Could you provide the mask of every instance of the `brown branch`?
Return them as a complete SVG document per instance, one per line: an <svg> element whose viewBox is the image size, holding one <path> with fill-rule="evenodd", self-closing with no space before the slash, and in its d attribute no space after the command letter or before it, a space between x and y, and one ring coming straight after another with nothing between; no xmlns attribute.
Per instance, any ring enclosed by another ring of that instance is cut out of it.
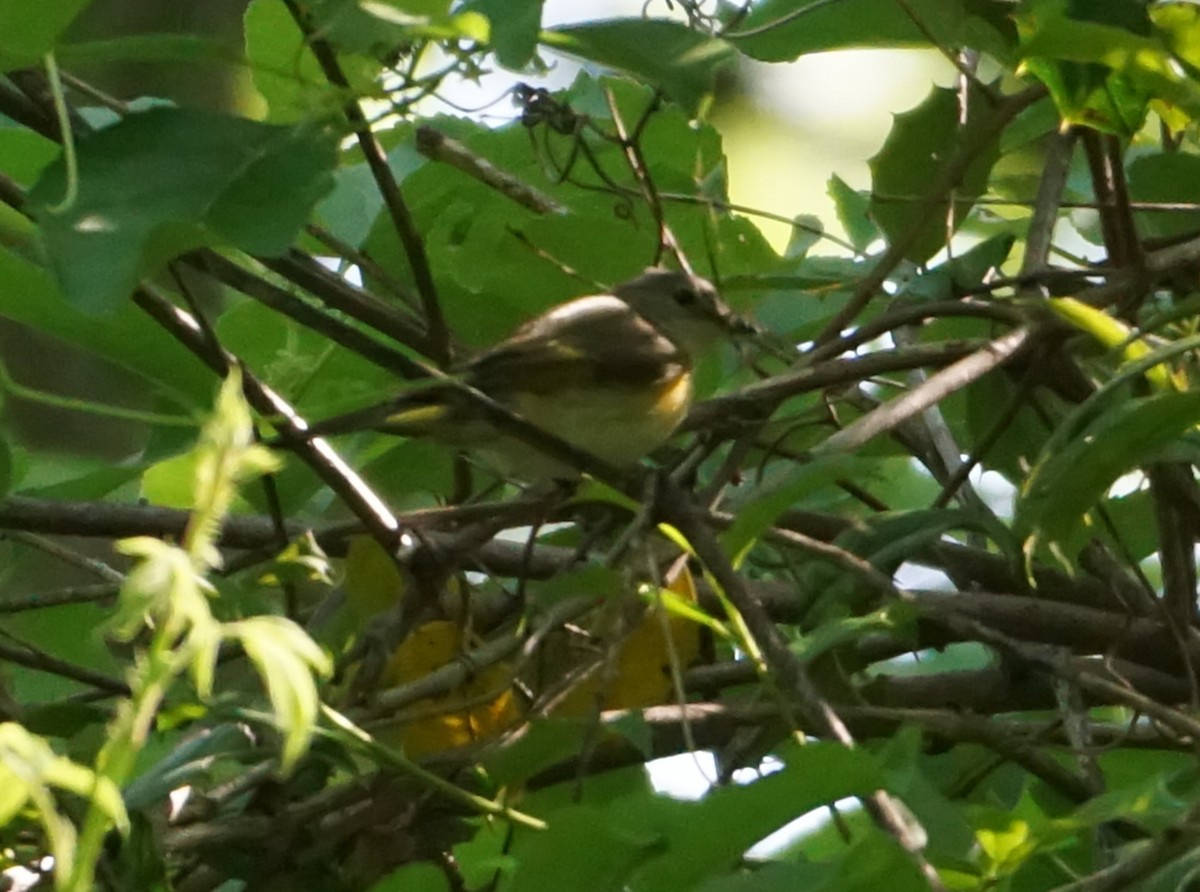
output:
<svg viewBox="0 0 1200 892"><path fill-rule="evenodd" d="M46 653L24 644L15 645L0 642L0 661L11 663L48 674L54 675L89 686L105 694L128 697L131 693L128 685L121 681L86 667L79 666Z"/></svg>
<svg viewBox="0 0 1200 892"><path fill-rule="evenodd" d="M280 420L276 423L295 438L292 448L345 503L389 554L394 553L401 529L390 510L328 444L319 439L308 442L303 439L304 424L285 400L247 371L243 369L243 388L250 404L260 413ZM143 285L134 292L134 302L199 359L219 374L225 374L235 358L210 344L193 317Z"/></svg>
<svg viewBox="0 0 1200 892"><path fill-rule="evenodd" d="M1087 692L1106 698L1160 722L1182 736L1200 741L1200 722L1184 712L1161 703L1132 689L1121 680L1114 680L1110 673L1082 670L1072 662L1064 658L1059 648L1040 644L1030 644L1006 634L955 610L954 606L947 606L936 619L952 633L983 642L1001 653L1030 668L1048 673L1080 687Z"/></svg>
<svg viewBox="0 0 1200 892"><path fill-rule="evenodd" d="M658 243L653 261L655 265L660 264L663 252L670 249L676 261L685 272L693 272L690 264L670 226L666 221L661 199L640 144L640 138L646 124L661 102L662 94L658 90L653 94L649 105L631 134L626 127L611 89L605 87L604 94L617 134L619 144L654 220L658 233Z"/></svg>
<svg viewBox="0 0 1200 892"><path fill-rule="evenodd" d="M396 232L402 243L429 326L429 348L434 361L441 367L447 366L451 358L449 331L437 295L437 291L422 238L388 162L387 156L356 99L348 98L342 107L382 197ZM332 46L325 40L317 35L309 20L307 12L297 0L284 0L328 81L348 97L352 97L352 88L342 69Z"/></svg>
<svg viewBox="0 0 1200 892"><path fill-rule="evenodd" d="M981 592L908 592L904 598L925 618L939 622L956 619L969 619L1014 640L1069 648L1074 653L1110 655L1177 675L1184 665L1173 633L1160 620L1131 616L1084 606L1052 602L1040 598ZM1193 629L1185 634L1185 648L1191 661L1200 662L1200 633ZM944 626L957 640L979 640L972 626L951 626Z"/></svg>
<svg viewBox="0 0 1200 892"><path fill-rule="evenodd" d="M1047 266L1052 242L1073 153L1075 130L1052 136L1047 150L1042 172L1026 237L1026 248L1020 272L1023 277L1033 275Z"/></svg>
<svg viewBox="0 0 1200 892"><path fill-rule="evenodd" d="M927 321L957 316L988 319L1015 324L1023 320L1023 314L1013 306L992 302L986 303L968 300L947 300L904 304L900 303L857 327L852 331L811 350L805 357L805 365L809 367L865 345L898 328L918 324Z"/></svg>
<svg viewBox="0 0 1200 892"><path fill-rule="evenodd" d="M1195 545L1200 534L1195 512L1189 503L1189 495L1194 496L1197 488L1191 464L1179 462L1160 462L1146 468L1158 534L1158 553L1161 564L1163 589L1162 606L1167 618L1181 630L1192 627L1197 615L1197 581Z"/></svg>
<svg viewBox="0 0 1200 892"><path fill-rule="evenodd" d="M307 291L332 309L358 320L398 342L429 357L435 355L430 345L430 333L424 323L416 321L406 307L401 308L384 302L374 295L354 285L307 254L293 249L284 256L275 258L257 258L268 268Z"/></svg>
<svg viewBox="0 0 1200 892"><path fill-rule="evenodd" d="M208 274L243 293L273 310L298 322L304 326L383 368L408 378L428 377L432 371L407 355L376 340L363 332L320 310L262 277L255 274L215 252L206 251L188 255L183 259L191 266ZM345 309L344 304L337 309Z"/></svg>
<svg viewBox="0 0 1200 892"><path fill-rule="evenodd" d="M190 516L188 511L149 505L38 499L15 496L0 500L0 529L15 529L54 535L118 538L139 535L172 538L181 536ZM543 545L530 549L523 543L496 539L479 546L472 553L471 562L494 574L545 579L570 567L576 559L574 549ZM421 538L435 549L442 549L448 541L430 527L455 524L464 520L489 523L499 516L516 525L529 522L546 514L539 504L535 505L510 505L474 506L474 510L446 509L420 510L396 516L401 528L421 528ZM275 527L268 516L227 516L217 540L224 548L251 549L274 548L276 541ZM359 523L337 523L316 531L315 536L322 548L333 555L344 554L347 538L365 532ZM307 527L294 521L285 527L290 538L303 534Z"/></svg>
<svg viewBox="0 0 1200 892"><path fill-rule="evenodd" d="M25 94L5 83L0 83L0 113L37 134L56 142L60 140L59 130L55 116L47 111L47 107L40 107L31 101Z"/></svg>
<svg viewBox="0 0 1200 892"><path fill-rule="evenodd" d="M0 599L0 614L11 614L77 604L102 602L114 600L119 591L119 583L98 583L96 584L76 586L28 595Z"/></svg>
<svg viewBox="0 0 1200 892"><path fill-rule="evenodd" d="M981 342L965 341L949 341L940 343L896 350L880 351L854 358L831 360L812 367L791 371L757 382L731 394L717 397L694 405L682 426L684 430L720 429L732 419L740 423L761 421L769 416L781 402L799 394L861 381L883 374L920 367L945 365L970 355L979 347Z"/></svg>
<svg viewBox="0 0 1200 892"><path fill-rule="evenodd" d="M753 595L733 567L689 495L680 489L662 493L658 508L685 537L741 616L763 655L777 687L798 710L817 736L853 748L856 742L839 715L813 682L804 663L796 656L758 598ZM910 853L932 890L945 889L936 871L922 853L926 834L913 817L887 792L879 789L864 799L864 805L879 827Z"/></svg>
<svg viewBox="0 0 1200 892"><path fill-rule="evenodd" d="M837 337L858 315L874 297L888 277L918 239L932 215L937 214L946 198L961 181L978 154L1023 110L1048 94L1045 87L1037 85L998 101L991 116L969 139L960 144L947 162L927 195L917 202L917 217L907 231L893 242L865 278L859 282L846 304L823 328L815 340L818 345Z"/></svg>
<svg viewBox="0 0 1200 892"><path fill-rule="evenodd" d="M853 451L875 437L890 430L1003 364L1028 342L1032 329L1023 325L996 339L982 349L964 358L929 377L924 383L889 401L831 436L812 450L814 456Z"/></svg>
<svg viewBox="0 0 1200 892"><path fill-rule="evenodd" d="M423 155L430 159L454 168L500 193L516 203L538 214L566 215L569 210L553 198L511 174L497 167L485 158L473 152L464 145L428 125L423 125L416 130L416 149Z"/></svg>
<svg viewBox="0 0 1200 892"><path fill-rule="evenodd" d="M305 227L306 233L315 239L333 256L348 265L357 267L364 278L381 287L384 294L398 299L401 307L406 310L419 308L419 298L380 264L366 251L347 243L319 224L309 222ZM308 269L327 274L332 283L350 285L345 276L329 269L322 263L314 263L312 255L293 250L290 256L294 257ZM279 273L294 282L293 277L281 269L276 269ZM424 332L424 323L416 323L417 330ZM363 290L363 298L373 298L372 294ZM409 318L407 314L403 314L404 320Z"/></svg>
<svg viewBox="0 0 1200 892"><path fill-rule="evenodd" d="M124 580L124 575L106 563L102 561L67 547L61 543L44 538L26 529L15 529L4 537L33 549L37 549L66 564L77 567L109 584L119 584Z"/></svg>
<svg viewBox="0 0 1200 892"><path fill-rule="evenodd" d="M1142 253L1129 203L1129 197L1120 146L1116 137L1105 135L1087 128L1080 130L1082 142L1089 167L1098 210L1103 240L1111 263L1118 267L1141 267Z"/></svg>
<svg viewBox="0 0 1200 892"><path fill-rule="evenodd" d="M1167 864L1193 853L1200 838L1200 827L1196 826L1200 818L1200 806L1193 806L1178 823L1168 829L1146 845L1132 850L1130 854L1110 866L1097 870L1082 879L1055 887L1051 892L1121 892L1139 885L1138 881L1148 876Z"/></svg>

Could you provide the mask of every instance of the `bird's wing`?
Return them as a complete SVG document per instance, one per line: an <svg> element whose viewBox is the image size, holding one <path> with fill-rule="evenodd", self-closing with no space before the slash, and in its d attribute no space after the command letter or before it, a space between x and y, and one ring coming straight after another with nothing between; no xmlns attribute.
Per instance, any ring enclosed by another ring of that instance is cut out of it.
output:
<svg viewBox="0 0 1200 892"><path fill-rule="evenodd" d="M686 370L690 364L687 354L622 301L607 294L570 301L525 324L503 343L474 357L464 369L467 382L502 400L507 392L530 392L586 386L598 382L613 387L637 388L662 383Z"/></svg>
<svg viewBox="0 0 1200 892"><path fill-rule="evenodd" d="M557 307L525 324L499 345L474 356L460 371L459 380L510 406L527 396L587 393L597 382L611 389L627 389L634 394L657 391L678 381L691 366L687 354L620 299L607 295L580 298ZM401 435L435 435L452 442L473 442L487 437L487 426L476 430L465 419L475 418L468 397L451 382L430 382L386 402L312 424L309 435L324 435L371 428Z"/></svg>

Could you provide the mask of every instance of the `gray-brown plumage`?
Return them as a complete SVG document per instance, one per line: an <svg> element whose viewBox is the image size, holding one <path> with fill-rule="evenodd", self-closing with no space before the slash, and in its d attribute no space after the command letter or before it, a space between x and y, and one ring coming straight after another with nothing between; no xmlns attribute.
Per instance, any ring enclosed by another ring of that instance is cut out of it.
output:
<svg viewBox="0 0 1200 892"><path fill-rule="evenodd" d="M668 438L688 411L693 395L691 373L695 355L722 336L751 330L720 299L713 285L703 278L654 268L605 294L580 297L555 307L521 326L501 343L472 357L454 375L465 386L478 390L536 426L616 466L633 464ZM421 387L387 403L316 424L313 435L371 428L407 436L432 436L451 444L500 457L502 465L521 476L560 476L564 469L496 430L464 387L448 381Z"/></svg>

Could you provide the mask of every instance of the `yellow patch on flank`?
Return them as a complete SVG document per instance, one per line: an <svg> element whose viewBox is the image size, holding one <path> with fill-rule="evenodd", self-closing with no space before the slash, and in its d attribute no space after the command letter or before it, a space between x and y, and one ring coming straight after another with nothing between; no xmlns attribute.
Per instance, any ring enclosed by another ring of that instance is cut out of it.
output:
<svg viewBox="0 0 1200 892"><path fill-rule="evenodd" d="M693 390L691 373L683 373L665 385L661 391L658 400L658 410L666 417L674 419L671 430L682 420L690 406Z"/></svg>
<svg viewBox="0 0 1200 892"><path fill-rule="evenodd" d="M422 406L412 406L406 407L386 418L385 424L401 427L410 427L418 429L438 424L446 419L448 415L447 407L441 403Z"/></svg>

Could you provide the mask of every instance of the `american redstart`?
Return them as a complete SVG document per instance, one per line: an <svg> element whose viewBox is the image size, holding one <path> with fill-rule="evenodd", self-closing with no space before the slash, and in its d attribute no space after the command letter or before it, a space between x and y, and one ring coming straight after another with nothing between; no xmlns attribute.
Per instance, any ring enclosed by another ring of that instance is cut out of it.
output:
<svg viewBox="0 0 1200 892"><path fill-rule="evenodd" d="M518 328L511 336L459 366L453 378L437 379L384 403L312 424L306 437L371 428L404 436L430 436L454 446L496 456L505 469L527 479L570 476L573 470L497 428L469 387L535 426L613 466L630 466L664 442L682 421L693 399L693 365L697 355L723 337L757 330L723 303L712 283L698 276L651 268L638 277L614 287L610 293L579 297L554 307Z"/></svg>

